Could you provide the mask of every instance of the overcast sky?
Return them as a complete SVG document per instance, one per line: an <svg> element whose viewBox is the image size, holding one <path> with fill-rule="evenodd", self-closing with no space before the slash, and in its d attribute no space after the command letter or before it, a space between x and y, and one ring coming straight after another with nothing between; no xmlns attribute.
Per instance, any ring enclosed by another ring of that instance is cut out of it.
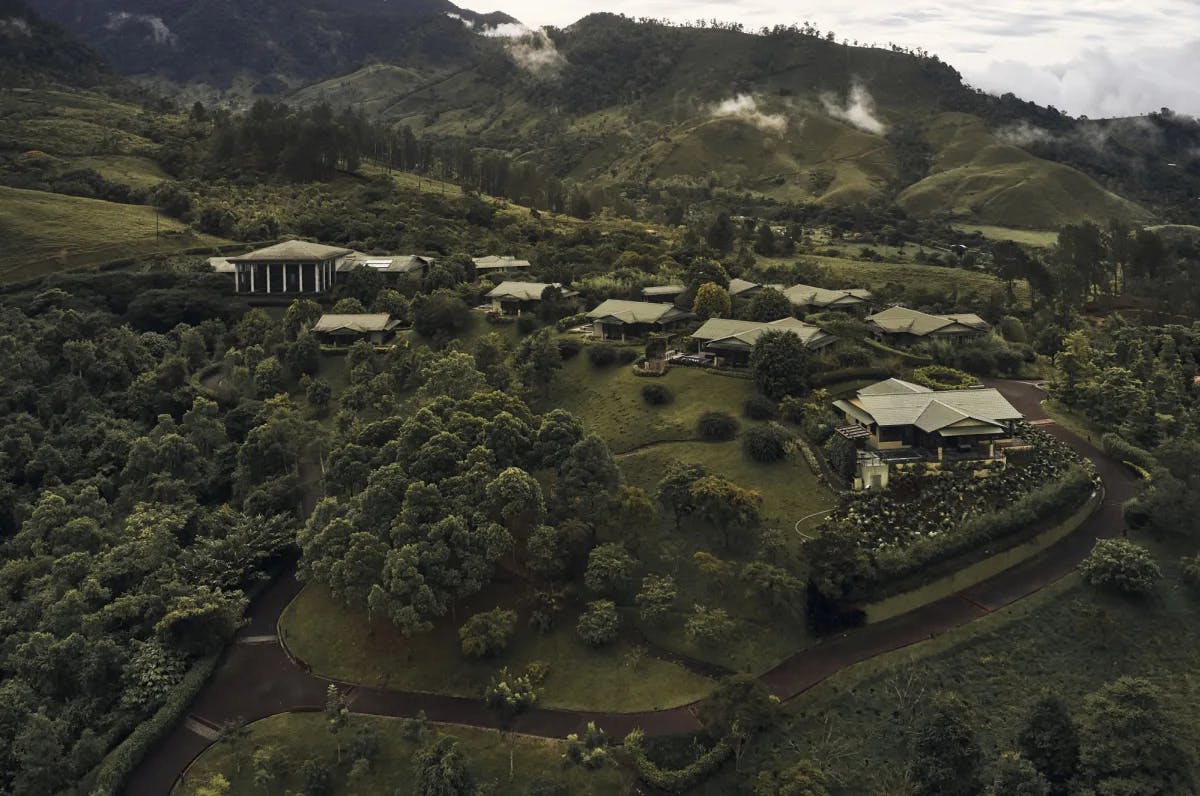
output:
<svg viewBox="0 0 1200 796"><path fill-rule="evenodd" d="M933 0L908 4L894 0L813 0L803 4L772 0L732 0L728 2L688 0L496 0L496 8L465 0L463 4L478 11L503 10L531 26L564 26L595 10L684 21L713 18L742 22L749 28L809 21L846 39L883 44L890 41L935 52L962 72L967 82L990 91L1005 91L1076 114L1094 117L1140 114L1166 107L1200 116L1200 0L974 0Z"/></svg>

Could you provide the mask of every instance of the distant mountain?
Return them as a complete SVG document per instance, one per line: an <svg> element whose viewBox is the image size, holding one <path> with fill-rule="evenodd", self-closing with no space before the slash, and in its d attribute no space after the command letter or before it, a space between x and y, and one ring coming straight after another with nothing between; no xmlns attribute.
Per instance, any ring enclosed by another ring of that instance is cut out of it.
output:
<svg viewBox="0 0 1200 796"><path fill-rule="evenodd" d="M475 41L461 23L446 14L485 24L513 21L505 15L480 15L443 0L170 0L31 0L32 7L46 18L60 24L92 46L116 71L128 75L163 77L179 83L204 83L226 89L237 81L249 81L266 94L348 72L373 61L401 60L432 68L448 67L471 57Z"/></svg>
<svg viewBox="0 0 1200 796"><path fill-rule="evenodd" d="M91 85L101 80L106 71L101 59L93 50L77 41L58 26L47 22L31 11L22 0L0 0L0 85L10 86L43 81L46 77L79 85Z"/></svg>

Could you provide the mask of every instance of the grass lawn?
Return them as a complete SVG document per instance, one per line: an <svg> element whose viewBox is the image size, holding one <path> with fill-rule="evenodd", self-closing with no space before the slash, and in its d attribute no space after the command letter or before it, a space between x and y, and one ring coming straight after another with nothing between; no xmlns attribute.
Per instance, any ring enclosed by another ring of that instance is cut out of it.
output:
<svg viewBox="0 0 1200 796"><path fill-rule="evenodd" d="M1057 231L1021 229L987 225L958 223L953 225L957 229L965 233L978 232L989 240L1006 241L1011 241L1025 245L1040 248L1052 248L1057 242Z"/></svg>
<svg viewBox="0 0 1200 796"><path fill-rule="evenodd" d="M922 644L885 655L846 670L788 703L791 719L784 733L784 745L827 765L838 787L834 793L891 795L903 791L897 784L907 759L906 731L915 712L938 690L956 691L977 713L980 742L988 759L1014 748L1016 735L1041 689L1061 695L1078 717L1085 695L1123 674L1146 678L1161 689L1166 712L1174 718L1184 748L1200 748L1200 603L1179 586L1178 556L1187 551L1150 544L1165 575L1154 598L1138 601L1097 593L1074 576L983 619ZM699 792L707 794L726 793L734 784L728 770Z"/></svg>
<svg viewBox="0 0 1200 796"><path fill-rule="evenodd" d="M225 243L221 239L194 233L181 223L164 216L157 220L162 237L156 238L156 213L152 207L128 205L30 190L0 187L0 239L7 244L0 252L0 281L9 282L38 277L51 272L94 265L123 258L174 252L190 248Z"/></svg>
<svg viewBox="0 0 1200 796"><path fill-rule="evenodd" d="M1068 408L1057 401L1048 399L1042 404L1046 412L1058 425L1085 439L1097 447L1101 447L1101 439L1105 431L1096 425L1084 415Z"/></svg>
<svg viewBox="0 0 1200 796"><path fill-rule="evenodd" d="M587 360L586 350L567 362L557 376L547 399L537 402L540 411L563 408L580 418L589 432L597 434L605 440L614 453L626 452L652 442L689 440L695 438L696 420L706 411L721 410L740 417L743 402L756 393L753 382L747 379L719 375L695 368L673 367L664 378L651 379L635 376L629 365L614 365L603 368L594 367ZM674 400L665 406L655 407L649 405L642 399L641 388L651 383L665 386L674 394Z"/></svg>
<svg viewBox="0 0 1200 796"><path fill-rule="evenodd" d="M346 608L321 586L308 585L281 616L280 631L290 650L322 675L370 686L479 697L490 678L504 666L517 671L537 660L550 664L550 673L541 691L539 704L548 707L629 712L673 707L700 699L711 690L713 682L678 665L653 658L626 641L596 651L584 645L575 634L576 613L569 609L557 617L556 628L543 636L527 626L530 605L516 594L512 584L496 583L458 609L456 621L448 617L430 632L405 639L383 618L368 622L365 612ZM516 608L519 618L509 652L494 660L477 661L462 656L456 629L473 613L499 606Z"/></svg>
<svg viewBox="0 0 1200 796"><path fill-rule="evenodd" d="M190 796L217 773L229 780L231 796L257 796L263 793L299 793L303 784L298 774L302 761L323 758L336 766L337 740L326 731L323 713L290 713L270 717L248 725L250 734L235 747L220 743L210 747L193 764L171 792L176 796ZM448 725L430 725L431 732L455 737L477 784L492 783L494 789L486 791L501 796L523 796L532 781L542 775L562 780L569 794L624 794L632 791L632 777L620 768L610 767L592 773L577 767L562 767L563 744L559 741L516 736L512 745L512 775L510 779L510 739L495 731ZM373 727L380 735L382 743L379 757L371 764L369 773L360 779L348 780L351 761L344 759L335 776L333 793L372 796L376 794L414 795L412 757L419 744L403 737L399 719L353 715L341 738L343 745L358 726ZM287 755L289 776L265 789L253 783L252 755L256 747L274 746Z"/></svg>

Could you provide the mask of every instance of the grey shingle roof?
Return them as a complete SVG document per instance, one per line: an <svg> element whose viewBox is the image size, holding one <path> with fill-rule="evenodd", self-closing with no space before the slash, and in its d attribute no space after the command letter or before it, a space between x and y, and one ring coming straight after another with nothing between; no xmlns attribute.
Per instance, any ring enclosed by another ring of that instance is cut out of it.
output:
<svg viewBox="0 0 1200 796"><path fill-rule="evenodd" d="M351 254L353 250L298 240L291 240L227 259L231 262L320 262Z"/></svg>
<svg viewBox="0 0 1200 796"><path fill-rule="evenodd" d="M512 256L506 256L491 255L472 259L477 270L492 270L525 269L531 267L530 261L524 260L519 260Z"/></svg>
<svg viewBox="0 0 1200 796"><path fill-rule="evenodd" d="M403 274L417 272L431 263L431 259L416 255L369 255L356 252L338 265L338 271L348 271L360 267L368 267L383 273L394 273Z"/></svg>
<svg viewBox="0 0 1200 796"><path fill-rule="evenodd" d="M925 393L934 392L930 388L899 379L889 377L889 379L858 389L858 395L885 395L919 393Z"/></svg>

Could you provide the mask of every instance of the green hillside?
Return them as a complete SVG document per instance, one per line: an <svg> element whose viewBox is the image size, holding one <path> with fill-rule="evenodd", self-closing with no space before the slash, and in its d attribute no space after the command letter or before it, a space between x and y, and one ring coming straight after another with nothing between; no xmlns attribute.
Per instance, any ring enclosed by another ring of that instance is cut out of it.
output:
<svg viewBox="0 0 1200 796"><path fill-rule="evenodd" d="M1150 215L1137 205L1106 190L1082 173L1069 167L1040 159L1017 147L997 141L978 118L961 114L947 113L938 117L927 126L925 136L935 151L931 175L904 190L896 199L905 210L918 215L945 213L990 224L1040 229L1051 229L1088 219L1102 220L1114 217L1145 222Z"/></svg>
<svg viewBox="0 0 1200 796"><path fill-rule="evenodd" d="M138 205L128 205L37 191L0 187L0 239L6 243L0 251L0 282L18 281L57 271L97 264L135 256L171 252L221 243L220 239L194 234L182 223L163 217L157 219L154 208Z"/></svg>

